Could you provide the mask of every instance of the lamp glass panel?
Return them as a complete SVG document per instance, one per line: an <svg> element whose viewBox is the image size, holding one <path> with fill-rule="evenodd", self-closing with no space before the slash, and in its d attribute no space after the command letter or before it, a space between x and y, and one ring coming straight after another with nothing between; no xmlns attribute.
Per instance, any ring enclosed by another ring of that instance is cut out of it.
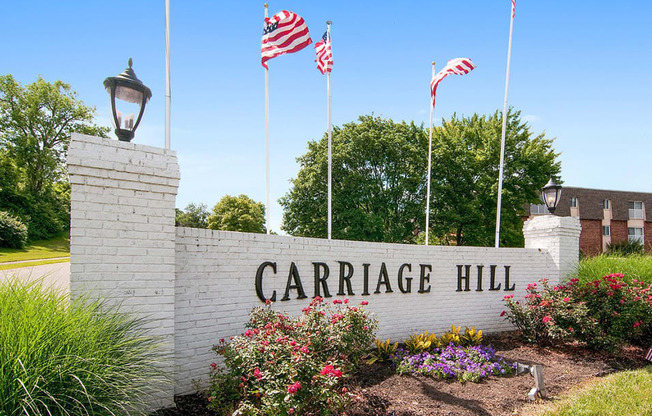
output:
<svg viewBox="0 0 652 416"><path fill-rule="evenodd" d="M118 85L116 88L116 95L115 93L116 98L127 102L132 103L138 104L142 103L143 96L143 92L127 87Z"/></svg>
<svg viewBox="0 0 652 416"><path fill-rule="evenodd" d="M133 130L136 121L140 112L140 106L141 102L133 103L129 101L125 101L117 98L117 90L116 93L116 100L115 104L118 121L119 125L115 127L125 130Z"/></svg>

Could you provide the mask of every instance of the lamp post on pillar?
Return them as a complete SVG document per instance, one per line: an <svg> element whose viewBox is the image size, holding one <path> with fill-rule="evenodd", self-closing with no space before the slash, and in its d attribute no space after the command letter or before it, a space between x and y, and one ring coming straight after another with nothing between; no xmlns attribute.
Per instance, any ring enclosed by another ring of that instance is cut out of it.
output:
<svg viewBox="0 0 652 416"><path fill-rule="evenodd" d="M525 242L525 248L546 249L551 259L551 268L548 278L552 284L556 284L569 278L576 272L579 259L579 240L581 229L580 221L577 217L548 215L538 215L524 222L523 231ZM560 200L562 187L552 179L541 189L541 199L553 215Z"/></svg>
<svg viewBox="0 0 652 416"><path fill-rule="evenodd" d="M120 141L125 141L129 142L133 139L136 130L142 118L147 103L152 95L151 90L138 79L132 68L132 59L130 58L128 62L129 67L122 73L115 77L109 77L104 80L104 85L111 98L111 104L112 118L115 129L115 133ZM116 99L121 100L116 104Z"/></svg>
<svg viewBox="0 0 652 416"><path fill-rule="evenodd" d="M546 205L549 212L554 215L557 206L560 200L562 190L562 186L560 185L551 177L547 184L542 188L541 193L541 199Z"/></svg>

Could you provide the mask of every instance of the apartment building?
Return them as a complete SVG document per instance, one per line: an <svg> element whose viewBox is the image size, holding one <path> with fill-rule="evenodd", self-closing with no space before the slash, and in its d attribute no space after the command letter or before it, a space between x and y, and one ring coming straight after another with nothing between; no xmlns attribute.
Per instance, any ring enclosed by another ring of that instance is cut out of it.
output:
<svg viewBox="0 0 652 416"><path fill-rule="evenodd" d="M554 215L579 217L582 229L580 237L580 249L586 255L591 256L599 254L605 251L608 244L627 240L631 241L637 240L643 243L646 251L652 252L652 193L619 191L579 188L572 187L563 187L560 201ZM530 217L538 215L547 214L548 210L544 204L531 204L529 208Z"/></svg>

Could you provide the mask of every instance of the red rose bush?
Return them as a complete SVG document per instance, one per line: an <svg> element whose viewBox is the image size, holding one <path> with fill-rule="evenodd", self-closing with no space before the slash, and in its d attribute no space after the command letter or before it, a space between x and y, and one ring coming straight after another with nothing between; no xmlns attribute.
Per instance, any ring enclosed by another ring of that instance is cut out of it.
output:
<svg viewBox="0 0 652 416"><path fill-rule="evenodd" d="M214 348L217 354L223 357L224 369L217 365L211 365L211 386L208 392L209 407L224 414L245 415L324 415L337 414L348 402L348 393L342 382L357 366L368 347L375 338L376 321L360 306L352 306L348 299L328 303L316 296L304 310L301 316L292 317L272 309L270 305L252 310L245 334L233 338L229 343L222 340Z"/></svg>

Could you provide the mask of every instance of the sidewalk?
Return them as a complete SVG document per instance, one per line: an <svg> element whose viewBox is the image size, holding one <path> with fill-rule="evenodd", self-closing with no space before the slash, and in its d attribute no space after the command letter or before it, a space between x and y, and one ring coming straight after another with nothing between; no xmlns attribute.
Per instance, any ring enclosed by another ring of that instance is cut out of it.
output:
<svg viewBox="0 0 652 416"><path fill-rule="evenodd" d="M0 281L11 278L16 278L25 281L32 281L42 279L44 286L51 286L69 293L70 285L70 262L65 262L34 266L29 266L25 267L20 263L28 263L33 261L24 261L19 262L14 262L19 264L24 267L12 269L0 270ZM12 263L3 263L7 265ZM66 257L61 258L66 260Z"/></svg>
<svg viewBox="0 0 652 416"><path fill-rule="evenodd" d="M50 261L59 260L70 259L70 256L67 256L63 257L57 257L42 259L26 260L16 261L4 262L0 262L0 266L4 265L17 264L33 263L35 262Z"/></svg>

